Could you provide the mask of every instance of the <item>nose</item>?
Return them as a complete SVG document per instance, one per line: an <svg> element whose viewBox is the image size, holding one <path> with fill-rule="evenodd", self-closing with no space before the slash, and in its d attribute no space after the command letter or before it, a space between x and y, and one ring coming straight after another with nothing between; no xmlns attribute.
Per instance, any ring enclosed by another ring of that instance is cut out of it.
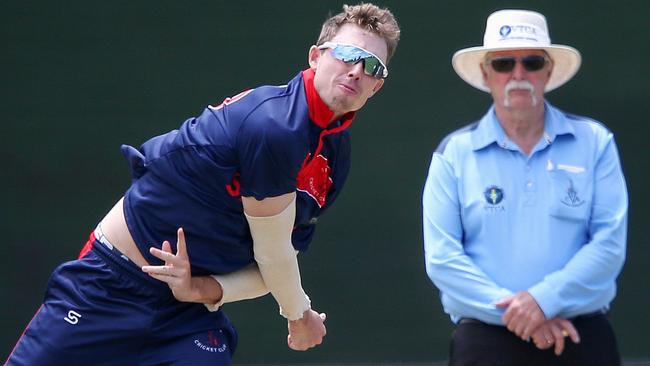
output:
<svg viewBox="0 0 650 366"><path fill-rule="evenodd" d="M350 66L348 72L348 77L355 78L353 79L359 80L362 74L363 74L363 70L364 66L363 61L360 61Z"/></svg>
<svg viewBox="0 0 650 366"><path fill-rule="evenodd" d="M512 71L512 75L514 79L519 80L525 79L524 78L524 74L525 76L526 71L521 60L517 60L514 68Z"/></svg>

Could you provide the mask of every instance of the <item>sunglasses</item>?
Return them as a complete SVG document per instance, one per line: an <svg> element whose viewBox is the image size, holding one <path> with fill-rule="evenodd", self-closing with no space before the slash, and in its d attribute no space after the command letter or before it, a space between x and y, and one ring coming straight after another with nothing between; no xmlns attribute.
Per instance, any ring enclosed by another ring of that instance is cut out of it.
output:
<svg viewBox="0 0 650 366"><path fill-rule="evenodd" d="M379 79L388 77L388 70L385 64L374 54L362 48L356 46L331 42L327 41L317 47L321 50L330 48L333 57L348 64L356 64L363 61L363 68L364 74Z"/></svg>
<svg viewBox="0 0 650 366"><path fill-rule="evenodd" d="M541 70L546 64L549 61L548 58L542 55L529 55L531 56L526 56L519 59L512 57L499 57L486 60L496 72L502 73L506 73L511 72L514 68L518 59L520 62L521 62L525 70L532 72Z"/></svg>

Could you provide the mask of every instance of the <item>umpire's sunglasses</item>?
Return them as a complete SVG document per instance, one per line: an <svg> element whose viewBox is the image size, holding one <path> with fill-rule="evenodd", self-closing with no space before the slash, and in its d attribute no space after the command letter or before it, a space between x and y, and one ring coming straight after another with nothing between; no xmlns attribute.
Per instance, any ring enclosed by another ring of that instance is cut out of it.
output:
<svg viewBox="0 0 650 366"><path fill-rule="evenodd" d="M365 74L378 79L385 78L388 76L388 71L386 66L379 57L364 49L356 46L331 42L327 41L317 47L321 50L330 48L333 57L348 64L354 64L363 61L363 70Z"/></svg>
<svg viewBox="0 0 650 366"><path fill-rule="evenodd" d="M520 58L510 57L499 57L488 59L487 61L496 72L502 73L506 73L511 72L514 68L518 59L521 63L526 71L533 72L541 70L546 64L549 60L548 58L542 55L531 55Z"/></svg>

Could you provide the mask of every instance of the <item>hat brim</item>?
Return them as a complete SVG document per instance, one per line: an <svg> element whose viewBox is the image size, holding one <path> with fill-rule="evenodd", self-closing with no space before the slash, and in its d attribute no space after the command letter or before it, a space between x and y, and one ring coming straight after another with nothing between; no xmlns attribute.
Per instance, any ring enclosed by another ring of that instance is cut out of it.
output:
<svg viewBox="0 0 650 366"><path fill-rule="evenodd" d="M457 74L465 81L474 87L485 92L489 92L488 88L485 84L480 65L485 60L485 55L489 52L509 50L538 49L545 50L553 61L553 70L549 80L545 88L546 92L553 90L567 82L576 74L580 67L581 63L581 54L574 48L569 46L550 44L552 45L542 47L538 46L534 47L528 46L512 46L495 48L477 47L473 47L459 50L452 56L452 65Z"/></svg>

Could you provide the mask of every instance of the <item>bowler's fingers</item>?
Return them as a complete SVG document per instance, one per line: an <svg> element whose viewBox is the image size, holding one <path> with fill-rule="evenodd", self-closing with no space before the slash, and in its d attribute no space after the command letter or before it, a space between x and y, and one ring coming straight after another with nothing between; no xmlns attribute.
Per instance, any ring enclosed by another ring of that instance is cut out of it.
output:
<svg viewBox="0 0 650 366"><path fill-rule="evenodd" d="M146 273L150 276L158 280L166 283L170 286L177 285L181 279L177 272L175 268L170 266L165 265L159 266L154 266L149 265L145 266L142 266L142 271Z"/></svg>
<svg viewBox="0 0 650 366"><path fill-rule="evenodd" d="M299 344L298 342L294 342L292 339L291 335L287 335L287 342L290 349L297 351L305 351L316 346L321 343L315 343L309 344L304 342Z"/></svg>
<svg viewBox="0 0 650 366"><path fill-rule="evenodd" d="M188 258L187 252L186 241L184 231L181 227L177 231L177 250L176 255L181 258L185 259Z"/></svg>
<svg viewBox="0 0 650 366"><path fill-rule="evenodd" d="M171 276L163 274L148 272L149 276L150 276L160 281L170 284L174 282L176 277Z"/></svg>
<svg viewBox="0 0 650 366"><path fill-rule="evenodd" d="M175 256L172 251L171 249L171 245L168 241L164 241L162 244L161 249L156 248L154 247L150 247L149 251L153 256L166 262L171 262L173 261Z"/></svg>
<svg viewBox="0 0 650 366"><path fill-rule="evenodd" d="M177 246L176 253L174 254L171 247L171 244L166 239L162 244L161 249L150 247L150 253L157 258L162 260L166 262L166 264L173 263L179 264L188 260L186 241L183 228L179 228L177 231Z"/></svg>
<svg viewBox="0 0 650 366"><path fill-rule="evenodd" d="M154 266L151 265L141 266L142 271L149 274L164 277L178 277L174 267L168 265Z"/></svg>

